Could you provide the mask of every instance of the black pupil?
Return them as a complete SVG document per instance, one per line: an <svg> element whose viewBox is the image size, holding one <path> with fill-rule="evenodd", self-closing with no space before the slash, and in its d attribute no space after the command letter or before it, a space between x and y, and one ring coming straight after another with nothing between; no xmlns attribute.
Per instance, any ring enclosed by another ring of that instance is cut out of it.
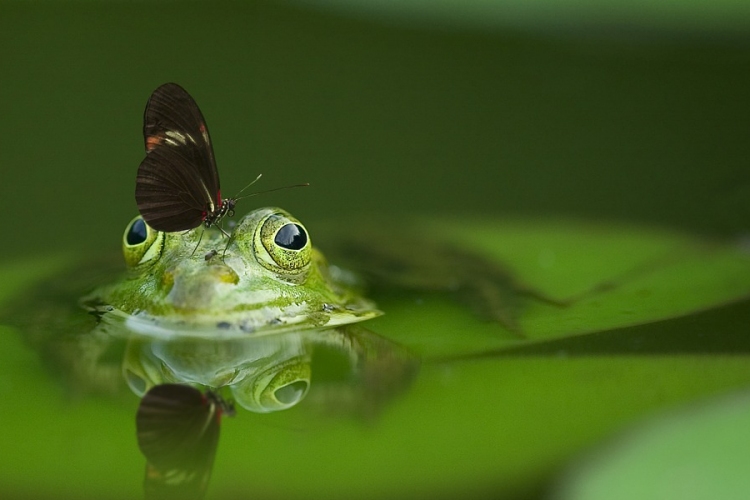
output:
<svg viewBox="0 0 750 500"><path fill-rule="evenodd" d="M289 223L279 229L273 241L279 246L291 250L300 250L307 244L307 236L305 230L297 224Z"/></svg>
<svg viewBox="0 0 750 500"><path fill-rule="evenodd" d="M145 223L143 219L137 219L131 226L128 232L126 240L128 245L136 245L142 243L146 240L147 236L147 228Z"/></svg>

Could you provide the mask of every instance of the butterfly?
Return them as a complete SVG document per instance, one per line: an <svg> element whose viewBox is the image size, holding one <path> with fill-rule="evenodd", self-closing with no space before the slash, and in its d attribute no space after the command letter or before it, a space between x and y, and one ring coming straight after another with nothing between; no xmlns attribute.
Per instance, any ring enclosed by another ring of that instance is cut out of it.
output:
<svg viewBox="0 0 750 500"><path fill-rule="evenodd" d="M221 199L220 182L210 137L204 118L194 99L180 86L174 83L166 83L157 88L150 97L145 109L143 131L147 155L138 168L135 196L138 209L145 221L156 230L170 232L189 230L204 224L207 228L219 222L225 215L233 216L237 198Z"/></svg>
<svg viewBox="0 0 750 500"><path fill-rule="evenodd" d="M205 494L211 474L219 438L221 417L225 415L234 416L234 406L212 391L202 392L193 387L179 384L162 384L153 387L143 396L136 414L136 430L138 445L147 462L144 483L144 491L146 499L163 498L200 499Z"/></svg>
<svg viewBox="0 0 750 500"><path fill-rule="evenodd" d="M174 83L166 83L157 88L149 98L144 114L143 133L147 155L138 167L135 196L139 212L148 225L159 231L174 232L190 230L203 224L207 228L216 225L226 216L234 216L236 202L243 198L286 188L309 186L307 183L256 192L240 197L241 193L260 179L260 174L234 197L222 199L218 172L208 129L204 118L196 103L186 90Z"/></svg>

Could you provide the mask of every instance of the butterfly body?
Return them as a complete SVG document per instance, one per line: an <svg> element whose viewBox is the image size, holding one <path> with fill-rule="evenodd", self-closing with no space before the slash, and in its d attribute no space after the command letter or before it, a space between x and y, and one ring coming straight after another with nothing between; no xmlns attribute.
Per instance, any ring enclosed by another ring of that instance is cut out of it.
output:
<svg viewBox="0 0 750 500"><path fill-rule="evenodd" d="M234 208L235 208L236 200L232 198L222 200L219 193L218 199L219 205L211 210L204 212L203 218L203 222L206 228L208 228L216 224L223 219L224 216L232 217L235 213Z"/></svg>

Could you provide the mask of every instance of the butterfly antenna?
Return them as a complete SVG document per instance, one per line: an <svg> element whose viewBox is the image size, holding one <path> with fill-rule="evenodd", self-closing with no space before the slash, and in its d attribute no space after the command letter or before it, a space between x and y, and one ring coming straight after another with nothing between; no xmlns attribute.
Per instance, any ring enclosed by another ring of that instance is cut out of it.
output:
<svg viewBox="0 0 750 500"><path fill-rule="evenodd" d="M281 187L262 191L255 192L241 197L234 198L234 201L237 201L241 199L271 192L292 188L303 187L307 187L311 185L308 183L301 183L303 184L298 184Z"/></svg>
<svg viewBox="0 0 750 500"><path fill-rule="evenodd" d="M233 199L235 200L239 199L238 196L248 188L254 184L261 178L263 174L262 173L257 175L257 177L238 192Z"/></svg>

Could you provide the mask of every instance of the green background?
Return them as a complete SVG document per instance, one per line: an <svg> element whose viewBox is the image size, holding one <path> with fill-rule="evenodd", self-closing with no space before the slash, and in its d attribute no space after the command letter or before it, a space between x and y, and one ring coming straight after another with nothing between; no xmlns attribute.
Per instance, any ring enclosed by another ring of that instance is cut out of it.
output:
<svg viewBox="0 0 750 500"><path fill-rule="evenodd" d="M443 3L444 9L409 9L428 17L402 16L381 9L315 9L275 2L147 2L8 2L0 4L0 161L4 177L0 187L0 206L14 237L1 251L12 256L43 251L51 245L113 243L135 211L133 179L143 153L142 112L150 92L165 81L178 81L194 95L209 123L225 195L236 193L259 173L265 174L257 189L309 181L313 187L249 199L239 211L266 204L282 205L309 225L343 212L557 214L609 220L628 220L728 235L747 231L750 142L750 47L737 24L750 18L744 2L696 2L664 4L660 15L623 1L620 7L634 14L618 18L610 8L574 2L535 4L545 14L486 26L504 11L490 2ZM705 19L699 30L679 21L687 11L694 20ZM567 26L549 27L550 20L567 18ZM484 27L470 20L483 17ZM438 20L426 20L447 9Z"/></svg>
<svg viewBox="0 0 750 500"><path fill-rule="evenodd" d="M0 2L0 209L4 215L3 296L15 292L14 281L48 269L24 256L116 251L125 225L135 214L134 177L143 153L142 112L150 92L163 82L178 81L196 98L209 124L225 195L231 195L262 172L261 189L308 181L313 186L241 201L239 214L265 204L284 206L310 228L341 217L429 215L434 220L471 218L478 226L472 246L501 249L504 224L484 228L494 239L484 240L480 221L512 216L518 236L525 221L583 220L584 227L560 224L561 240L575 240L591 221L627 236L616 222L657 229L636 235L647 243L675 230L731 242L748 232L750 211L750 8L746 2L563 2L338 2ZM373 422L324 420L296 429L294 410L271 417L244 414L224 426L211 492L216 498L417 495L533 497L556 494L555 481L575 457L633 423L664 409L748 386L747 301L683 318L654 322L671 314L654 315L642 326L618 318L597 334L491 351L511 344L506 331L474 322L466 311L430 296L421 312L431 325L467 325L468 339L457 342L449 329L421 332L413 296L375 297L388 314L371 326L429 355L444 356L446 347L476 356L456 361L426 363L412 390ZM2 329L2 385L9 402L0 411L3 427L0 491L29 496L131 498L139 494L144 465L132 438L135 397L71 399L14 330ZM673 316L729 302L745 295L747 265L733 248L730 266L698 259L688 267L719 296L669 310ZM522 267L532 261L533 231L495 255ZM587 260L589 246L566 243L579 269L606 269L611 260ZM543 284L554 291L576 283L575 276ZM748 461L742 450L732 455L734 464ZM555 232L541 224L533 227L546 237ZM530 325L545 322L535 313L526 317Z"/></svg>

